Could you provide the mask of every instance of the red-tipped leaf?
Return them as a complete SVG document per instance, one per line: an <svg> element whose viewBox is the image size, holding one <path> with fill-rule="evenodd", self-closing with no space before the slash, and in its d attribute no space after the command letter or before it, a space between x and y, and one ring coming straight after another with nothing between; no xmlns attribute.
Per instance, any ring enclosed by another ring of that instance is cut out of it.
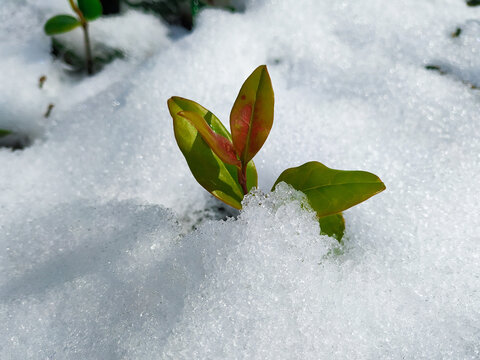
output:
<svg viewBox="0 0 480 360"><path fill-rule="evenodd" d="M273 122L274 94L269 74L265 65L261 65L249 76L242 86L232 109L230 116L230 124L234 148L242 164L248 163L262 147L271 129Z"/></svg>
<svg viewBox="0 0 480 360"><path fill-rule="evenodd" d="M242 188L237 179L238 168L232 165L224 163L211 149L203 139L195 127L185 118L178 115L178 113L183 111L190 112L195 112L202 116L214 132L226 138L231 141L231 135L215 115L196 102L183 98L174 96L168 100L168 108L173 120L174 133L176 141L193 175L200 185L214 196L228 205L238 209L242 208L241 202L244 196ZM247 190L257 186L257 173L253 161L250 161L247 166Z"/></svg>
<svg viewBox="0 0 480 360"><path fill-rule="evenodd" d="M178 113L178 115L188 120L196 129L213 152L224 162L240 168L241 164L236 155L232 142L228 139L214 132L202 116L194 112L182 111Z"/></svg>

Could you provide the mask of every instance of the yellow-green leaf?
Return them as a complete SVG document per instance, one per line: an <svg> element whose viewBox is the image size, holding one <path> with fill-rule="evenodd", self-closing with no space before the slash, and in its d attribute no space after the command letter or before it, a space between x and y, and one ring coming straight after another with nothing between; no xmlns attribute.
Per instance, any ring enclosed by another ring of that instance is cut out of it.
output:
<svg viewBox="0 0 480 360"><path fill-rule="evenodd" d="M331 169L318 162L309 162L297 167L291 168L286 170L282 173L274 184L273 188L282 181L290 185L296 189L305 193L311 206L317 213L320 218L330 215L339 213L357 204L362 202L385 189L383 182L375 175L371 173L363 171L347 171Z"/></svg>
<svg viewBox="0 0 480 360"><path fill-rule="evenodd" d="M335 214L320 218L319 219L321 234L336 238L340 242L344 236L345 228L345 223L342 212L337 214Z"/></svg>
<svg viewBox="0 0 480 360"><path fill-rule="evenodd" d="M175 137L178 145L184 156L191 171L197 182L213 195L227 204L237 209L241 209L241 202L244 196L242 189L238 181L237 168L232 165L224 163L211 149L194 126L185 118L179 115L181 111L198 113L202 117L215 133L220 135L231 141L231 136L217 117L212 113L197 103L193 101L179 97L173 97L168 100L168 105L170 113L173 119ZM248 163L247 172L247 186L248 190L257 185L257 172L252 161Z"/></svg>

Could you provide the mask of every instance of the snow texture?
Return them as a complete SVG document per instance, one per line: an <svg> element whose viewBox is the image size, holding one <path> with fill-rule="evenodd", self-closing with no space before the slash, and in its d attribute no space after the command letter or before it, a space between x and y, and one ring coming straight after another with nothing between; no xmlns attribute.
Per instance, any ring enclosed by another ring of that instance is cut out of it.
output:
<svg viewBox="0 0 480 360"><path fill-rule="evenodd" d="M199 14L194 32L185 35L151 15L132 11L91 23L92 41L121 49L126 54L93 77L73 78L50 55L50 39L41 32L47 17L69 11L67 1L3 0L0 15L0 126L30 136L33 145L21 151L0 150L0 359L480 359L480 226L478 186L480 182L480 129L478 125L480 72L480 10L457 0L352 1L249 1L243 14L207 8ZM166 100L173 94L195 100L214 112L226 125L233 101L244 79L260 64L267 64L275 91L275 124L265 145L256 158L260 188L246 198L242 212L225 210L195 182L175 142ZM363 169L379 175L388 190L345 213L346 235L344 246L319 233L319 226L301 193L283 185L272 194L269 190L283 169L313 160L338 169ZM81 33L67 35L67 39L80 47ZM49 103L55 105L49 118L42 117ZM42 89L37 86L41 75L48 77ZM458 27L462 30L459 37L451 37ZM221 211L231 218L219 221Z"/></svg>

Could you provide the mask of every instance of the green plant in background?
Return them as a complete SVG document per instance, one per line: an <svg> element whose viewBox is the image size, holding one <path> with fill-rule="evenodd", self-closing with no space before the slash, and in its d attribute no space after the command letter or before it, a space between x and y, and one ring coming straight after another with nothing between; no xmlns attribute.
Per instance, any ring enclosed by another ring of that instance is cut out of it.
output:
<svg viewBox="0 0 480 360"><path fill-rule="evenodd" d="M168 107L173 120L175 138L195 179L209 192L223 202L237 209L241 209L244 195L257 185L257 172L252 159L264 144L273 124L274 93L266 65L262 65L255 69L242 86L230 114L231 135L215 115L194 101L175 96L168 100ZM343 211L386 189L384 183L374 174L362 171L345 171L331 169L318 162L308 162L298 167L286 169L279 177L273 186L272 190L282 181L305 194L311 207L316 211L322 232L341 240L345 229Z"/></svg>
<svg viewBox="0 0 480 360"><path fill-rule="evenodd" d="M8 135L11 134L11 131L5 130L0 128L0 138Z"/></svg>
<svg viewBox="0 0 480 360"><path fill-rule="evenodd" d="M31 141L27 135L0 128L0 149L7 148L13 151L16 150L21 150L30 145Z"/></svg>
<svg viewBox="0 0 480 360"><path fill-rule="evenodd" d="M93 74L93 63L90 40L88 30L89 21L93 21L102 15L102 6L99 0L77 0L77 4L72 0L68 0L73 11L76 13L77 17L70 15L63 14L54 16L45 23L44 30L46 34L51 36L67 32L81 26L83 30L84 36L86 67L87 72L89 75Z"/></svg>
<svg viewBox="0 0 480 360"><path fill-rule="evenodd" d="M140 9L147 12L151 12L161 17L166 23L173 25L179 25L190 31L193 29L196 16L203 8L210 7L227 10L234 12L243 10L244 6L242 6L241 2L232 0L121 0L124 4L130 7Z"/></svg>

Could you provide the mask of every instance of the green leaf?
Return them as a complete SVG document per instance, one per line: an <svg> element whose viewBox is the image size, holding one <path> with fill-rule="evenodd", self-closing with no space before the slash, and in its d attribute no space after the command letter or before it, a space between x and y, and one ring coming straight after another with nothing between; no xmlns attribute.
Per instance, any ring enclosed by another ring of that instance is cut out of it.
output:
<svg viewBox="0 0 480 360"><path fill-rule="evenodd" d="M51 18L45 23L44 30L47 35L54 35L67 32L81 25L78 19L70 15L58 15Z"/></svg>
<svg viewBox="0 0 480 360"><path fill-rule="evenodd" d="M177 114L187 119L196 129L211 149L224 163L233 165L240 169L241 164L236 156L232 141L220 135L215 133L202 116L199 113L182 111Z"/></svg>
<svg viewBox="0 0 480 360"><path fill-rule="evenodd" d="M342 213L337 213L339 214L335 214L320 218L319 219L320 226L321 230L321 234L336 238L340 243L344 235L345 229L345 222Z"/></svg>
<svg viewBox="0 0 480 360"><path fill-rule="evenodd" d="M79 8L86 20L91 21L96 19L102 15L102 6L100 1L98 0L78 0L77 2Z"/></svg>
<svg viewBox="0 0 480 360"><path fill-rule="evenodd" d="M8 135L11 134L11 131L6 130L2 129L0 129L0 137L3 137Z"/></svg>
<svg viewBox="0 0 480 360"><path fill-rule="evenodd" d="M273 189L279 183L283 181L290 185L296 189L305 193L311 206L317 213L320 218L341 212L359 203L384 190L385 186L381 180L375 175L371 173L362 171L346 171L331 169L318 162L309 162L297 167L288 169L283 172L274 184Z"/></svg>
<svg viewBox="0 0 480 360"><path fill-rule="evenodd" d="M266 66L262 65L255 69L242 86L230 114L230 125L232 133L233 143L237 154L242 163L245 164L253 158L263 145L267 138L273 124L274 95L271 81Z"/></svg>
<svg viewBox="0 0 480 360"><path fill-rule="evenodd" d="M191 171L198 183L213 195L225 203L237 209L241 209L241 202L243 199L243 192L238 180L237 169L235 166L224 163L210 148L194 126L187 119L177 114L183 111L196 113L202 116L215 133L231 140L231 136L218 118L205 108L193 101L179 97L173 97L168 100L168 105L170 113L173 119L175 137L178 145L184 156ZM248 190L257 185L257 173L252 160L247 167L247 186Z"/></svg>

